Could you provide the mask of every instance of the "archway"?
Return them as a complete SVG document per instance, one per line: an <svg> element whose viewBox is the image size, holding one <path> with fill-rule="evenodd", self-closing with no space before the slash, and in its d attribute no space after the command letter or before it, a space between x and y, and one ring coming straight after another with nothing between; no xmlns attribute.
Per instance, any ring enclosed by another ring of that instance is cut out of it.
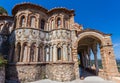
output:
<svg viewBox="0 0 120 83"><path fill-rule="evenodd" d="M76 78L79 78L81 73L81 71L79 74L78 59L78 54L80 55L79 58L81 57L81 63L81 64L83 67L85 69L90 67L89 58L91 50L93 54L95 59L95 69L94 71L89 69L87 69L91 71L89 72L93 72L93 74L97 75L105 79L111 79L113 77L118 75L118 71L115 58L113 49L111 39L111 35L102 33L97 31L91 30L85 30L78 33L78 34L76 41L74 38L73 42L72 53L74 57L73 60L75 62L74 67L75 74ZM103 70L104 71L99 71L99 69L97 59L97 50L99 44L99 49L101 57L102 64ZM84 56L82 57L80 56ZM83 58L85 59L82 59Z"/></svg>
<svg viewBox="0 0 120 83"><path fill-rule="evenodd" d="M98 75L100 69L99 64L101 64L102 67L102 64L101 63L98 63L98 53L100 50L101 42L98 38L91 36L87 36L83 37L83 38L79 40L78 45L78 46L77 50L78 54L79 65L80 77L84 78L83 77Z"/></svg>

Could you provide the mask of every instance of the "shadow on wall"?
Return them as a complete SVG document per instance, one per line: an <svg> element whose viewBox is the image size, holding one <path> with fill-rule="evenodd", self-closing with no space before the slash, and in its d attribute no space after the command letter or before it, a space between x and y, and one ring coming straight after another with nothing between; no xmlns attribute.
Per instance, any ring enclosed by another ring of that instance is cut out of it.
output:
<svg viewBox="0 0 120 83"><path fill-rule="evenodd" d="M7 65L6 66L6 82L4 83L20 83L20 81L18 77L18 72L16 66L11 64L12 65L9 64Z"/></svg>

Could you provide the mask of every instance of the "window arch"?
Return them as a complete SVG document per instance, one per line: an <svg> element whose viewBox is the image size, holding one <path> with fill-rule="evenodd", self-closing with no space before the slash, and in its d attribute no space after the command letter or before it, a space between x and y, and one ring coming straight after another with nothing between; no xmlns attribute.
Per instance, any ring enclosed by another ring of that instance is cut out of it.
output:
<svg viewBox="0 0 120 83"><path fill-rule="evenodd" d="M35 17L33 15L30 19L30 27L35 28Z"/></svg>
<svg viewBox="0 0 120 83"><path fill-rule="evenodd" d="M51 23L51 28L54 29L54 20L52 18Z"/></svg>
<svg viewBox="0 0 120 83"><path fill-rule="evenodd" d="M61 60L61 49L60 46L57 50L57 60Z"/></svg>
<svg viewBox="0 0 120 83"><path fill-rule="evenodd" d="M17 52L18 60L17 60L19 63L20 59L21 47L20 43L17 44L17 45Z"/></svg>
<svg viewBox="0 0 120 83"><path fill-rule="evenodd" d="M21 19L20 23L20 27L25 27L25 16L22 16Z"/></svg>
<svg viewBox="0 0 120 83"><path fill-rule="evenodd" d="M45 24L45 20L43 18L41 21L41 29L44 30Z"/></svg>
<svg viewBox="0 0 120 83"><path fill-rule="evenodd" d="M57 27L60 27L61 23L61 19L59 18L57 18Z"/></svg>
<svg viewBox="0 0 120 83"><path fill-rule="evenodd" d="M30 55L30 62L36 61L35 60L35 55L36 51L35 53L36 49L36 44L34 42L31 46Z"/></svg>

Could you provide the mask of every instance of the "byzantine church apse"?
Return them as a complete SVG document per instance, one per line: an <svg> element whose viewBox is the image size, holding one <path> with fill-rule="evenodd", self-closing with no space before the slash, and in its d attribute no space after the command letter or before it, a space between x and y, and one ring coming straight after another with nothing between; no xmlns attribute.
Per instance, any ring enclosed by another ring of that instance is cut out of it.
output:
<svg viewBox="0 0 120 83"><path fill-rule="evenodd" d="M8 65L6 69L6 75L7 79L12 80L13 78L20 81L33 81L45 78L61 81L68 81L76 79L80 77L78 61L78 54L80 58L81 67L87 68L91 69L90 58L91 54L90 52L92 51L95 58L95 74L104 78L109 79L113 76L117 76L118 72L117 68L114 54L111 40L111 36L110 34L106 34L96 30L90 29L85 29L80 25L74 22L75 11L74 10L70 10L66 8L54 8L50 10L49 10L38 5L37 5L30 3L24 3L20 4L17 4L12 10L12 16L8 16L6 12L2 13L0 13L0 51L8 61ZM97 60L97 46L99 45L103 68L103 72L102 70L100 73Z"/></svg>

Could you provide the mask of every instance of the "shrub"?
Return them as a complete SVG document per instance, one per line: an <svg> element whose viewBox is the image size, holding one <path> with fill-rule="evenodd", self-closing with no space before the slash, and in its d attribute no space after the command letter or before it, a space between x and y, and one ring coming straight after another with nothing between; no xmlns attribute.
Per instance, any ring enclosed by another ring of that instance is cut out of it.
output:
<svg viewBox="0 0 120 83"><path fill-rule="evenodd" d="M0 56L0 66L2 66L6 64L7 64L7 60L4 59L1 53Z"/></svg>

